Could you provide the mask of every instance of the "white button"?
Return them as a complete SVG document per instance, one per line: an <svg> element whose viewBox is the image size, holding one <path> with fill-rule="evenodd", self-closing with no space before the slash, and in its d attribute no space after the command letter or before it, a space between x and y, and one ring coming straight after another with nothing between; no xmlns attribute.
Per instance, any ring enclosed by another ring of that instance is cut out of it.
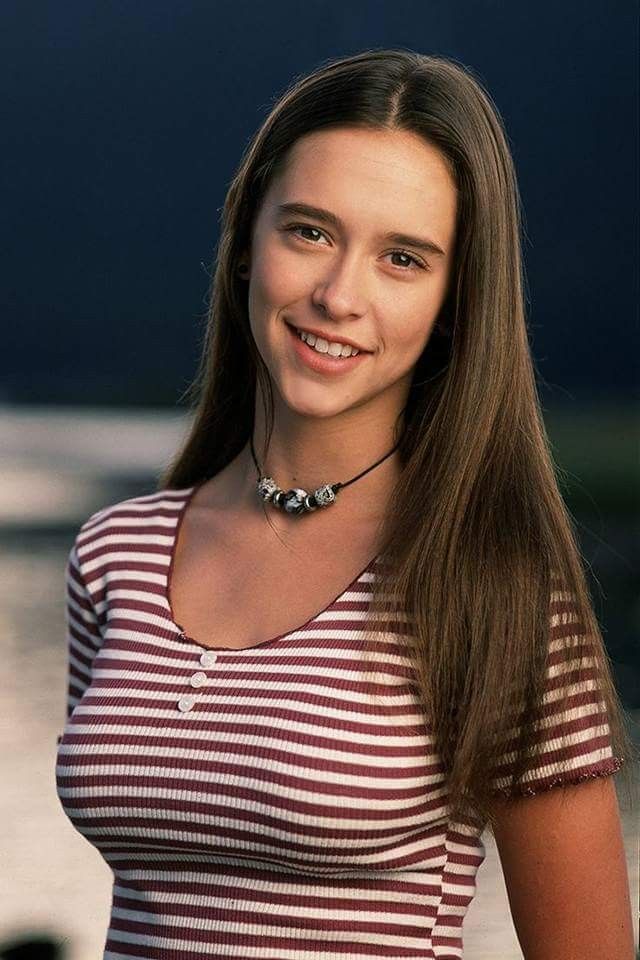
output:
<svg viewBox="0 0 640 960"><path fill-rule="evenodd" d="M188 695L182 697L178 702L178 709L183 712L191 711L195 702L195 697Z"/></svg>
<svg viewBox="0 0 640 960"><path fill-rule="evenodd" d="M207 651L202 653L200 657L200 664L205 667L210 667L215 663L217 659L217 655L211 651Z"/></svg>
<svg viewBox="0 0 640 960"><path fill-rule="evenodd" d="M197 688L201 687L205 682L206 684L207 677L204 672L199 671L194 674L190 679L190 686Z"/></svg>

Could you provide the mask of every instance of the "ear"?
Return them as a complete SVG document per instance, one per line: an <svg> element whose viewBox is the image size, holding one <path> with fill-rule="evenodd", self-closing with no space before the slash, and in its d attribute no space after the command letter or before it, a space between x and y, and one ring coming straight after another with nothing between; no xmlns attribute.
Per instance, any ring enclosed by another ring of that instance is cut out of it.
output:
<svg viewBox="0 0 640 960"><path fill-rule="evenodd" d="M241 253L238 260L238 264L236 269L239 276L243 279L247 279L250 272L250 259L248 251L245 248Z"/></svg>

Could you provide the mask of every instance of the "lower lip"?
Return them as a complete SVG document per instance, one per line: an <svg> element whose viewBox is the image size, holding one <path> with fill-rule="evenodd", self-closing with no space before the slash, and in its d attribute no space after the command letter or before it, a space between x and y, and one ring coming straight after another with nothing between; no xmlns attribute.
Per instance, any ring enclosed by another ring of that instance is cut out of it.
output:
<svg viewBox="0 0 640 960"><path fill-rule="evenodd" d="M325 374L337 374L349 372L361 362L370 353L361 351L355 356L340 359L332 357L327 354L322 354L307 345L293 328L287 324L287 328L293 343L293 348L298 358L308 367L317 372Z"/></svg>

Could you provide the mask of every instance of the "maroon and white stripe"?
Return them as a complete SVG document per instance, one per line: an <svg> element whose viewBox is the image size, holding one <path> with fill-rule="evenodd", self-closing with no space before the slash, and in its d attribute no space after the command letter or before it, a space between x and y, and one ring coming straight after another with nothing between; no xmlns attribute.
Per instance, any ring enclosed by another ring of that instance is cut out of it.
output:
<svg viewBox="0 0 640 960"><path fill-rule="evenodd" d="M226 649L221 636L211 665L203 665L204 646L184 636L170 614L169 583L177 530L196 486L125 500L96 512L82 525L69 554L66 571L68 664L67 721L58 745L56 774L59 799L72 824L101 854L115 875L105 959L198 960L202 957L285 960L375 958L462 958L462 922L476 890L476 875L486 853L478 824L450 820L444 771L416 696L412 669L396 643L401 624L379 621L375 675L367 677L361 668L362 636L378 557L325 609L296 630L240 650ZM612 755L594 679L591 690L577 692L570 714L558 716L552 708L557 669L550 650L548 712L543 730L550 747L527 777L531 790L613 772L620 764ZM571 745L558 756L556 739L563 732ZM552 623L552 648L567 627ZM180 710L177 703L193 696L192 709ZM200 686L189 683L199 672L206 675Z"/></svg>

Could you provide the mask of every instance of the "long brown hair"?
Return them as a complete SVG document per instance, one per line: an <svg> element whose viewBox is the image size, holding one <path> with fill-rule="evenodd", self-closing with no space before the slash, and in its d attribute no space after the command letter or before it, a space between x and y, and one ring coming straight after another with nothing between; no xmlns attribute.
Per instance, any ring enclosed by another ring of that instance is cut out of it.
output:
<svg viewBox="0 0 640 960"><path fill-rule="evenodd" d="M513 753L510 789L516 796L520 779L537 755L537 723L543 715L552 622L557 674L553 693L569 711L576 703L576 690L598 687L604 733L610 733L613 755L626 761L633 753L569 515L559 490L537 393L524 309L520 195L500 113L472 71L450 59L397 49L376 49L324 62L311 74L295 79L279 99L247 147L226 195L199 370L186 393L195 416L184 444L158 482L158 488L186 488L217 474L241 452L251 436L258 385L267 425L264 455L273 429L273 397L269 375L250 332L246 283L236 273L242 250L249 249L252 224L272 178L282 169L292 144L310 132L333 127L412 131L440 150L450 169L458 192L452 280L432 334L415 369L406 407L399 451L402 467L382 534L385 574L373 582L372 611L404 611L410 627L403 640L414 667L415 686L446 774L452 811L479 818L493 829L492 772L507 746ZM514 742L514 708L519 719Z"/></svg>

